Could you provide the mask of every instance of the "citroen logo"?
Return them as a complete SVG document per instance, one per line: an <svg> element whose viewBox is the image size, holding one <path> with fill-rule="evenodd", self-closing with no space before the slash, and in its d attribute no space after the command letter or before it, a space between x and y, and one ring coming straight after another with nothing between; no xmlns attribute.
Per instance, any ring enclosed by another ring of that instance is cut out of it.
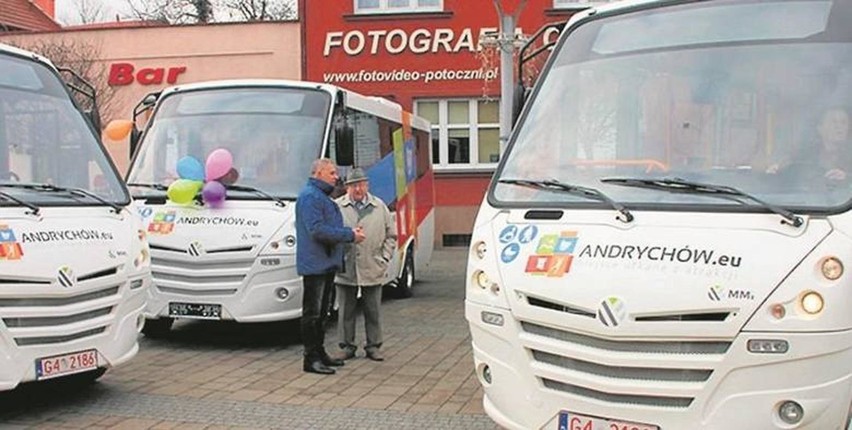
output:
<svg viewBox="0 0 852 430"><path fill-rule="evenodd" d="M68 288L73 286L78 281L72 269L68 266L63 266L58 270L58 274L57 278L59 283L62 287Z"/></svg>
<svg viewBox="0 0 852 430"><path fill-rule="evenodd" d="M204 252L202 245L197 241L193 241L189 246L188 250L187 251L189 255L196 257L201 256Z"/></svg>

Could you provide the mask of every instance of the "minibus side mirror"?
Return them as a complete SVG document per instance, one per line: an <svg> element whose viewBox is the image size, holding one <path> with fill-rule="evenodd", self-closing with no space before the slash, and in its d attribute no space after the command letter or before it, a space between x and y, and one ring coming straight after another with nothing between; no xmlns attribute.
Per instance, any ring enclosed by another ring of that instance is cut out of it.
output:
<svg viewBox="0 0 852 430"><path fill-rule="evenodd" d="M346 126L342 126L335 129L335 159L338 166L350 166L354 165L354 131L352 127Z"/></svg>

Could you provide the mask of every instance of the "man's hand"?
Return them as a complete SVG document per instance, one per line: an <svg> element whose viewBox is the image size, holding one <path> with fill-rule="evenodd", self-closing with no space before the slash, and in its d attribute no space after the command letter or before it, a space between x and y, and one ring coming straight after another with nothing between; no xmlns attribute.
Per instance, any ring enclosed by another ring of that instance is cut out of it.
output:
<svg viewBox="0 0 852 430"><path fill-rule="evenodd" d="M355 236L355 240L354 241L355 243L359 243L363 241L366 237L363 231L362 227L358 226L358 227L352 229L353 232Z"/></svg>

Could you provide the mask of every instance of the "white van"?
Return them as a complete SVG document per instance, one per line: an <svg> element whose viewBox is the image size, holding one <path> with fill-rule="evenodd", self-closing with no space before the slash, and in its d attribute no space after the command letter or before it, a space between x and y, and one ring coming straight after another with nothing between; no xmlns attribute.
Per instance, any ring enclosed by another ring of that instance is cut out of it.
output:
<svg viewBox="0 0 852 430"><path fill-rule="evenodd" d="M138 352L137 336L144 323L143 309L151 277L147 241L139 220L127 207L130 202L129 194L99 141L98 134L72 99L56 68L45 58L0 43L0 286L0 390L11 390L21 382L41 380L81 373L80 378L94 380L108 368L122 364Z"/></svg>
<svg viewBox="0 0 852 430"><path fill-rule="evenodd" d="M108 129L124 127L137 147L127 181L137 201L150 239L154 285L148 298L146 334L157 336L168 331L176 318L260 322L298 319L301 315L302 280L295 271L295 198L308 179L312 162L322 156L332 158L340 167L341 177L353 167L363 167L371 182L371 191L388 204L398 228L398 250L388 273L392 291L403 297L411 296L416 270L425 268L431 258L434 229L434 198L429 141L429 122L404 112L398 104L354 93L335 86L306 82L278 80L229 80L180 85L146 97L136 108L132 122L114 122ZM177 165L191 157L208 171L210 153L227 151L232 160L230 176L206 181L220 181L228 193L223 201L214 204L191 189L192 202L175 202L168 189L181 177ZM136 131L136 122L144 122L144 133Z"/></svg>
<svg viewBox="0 0 852 430"><path fill-rule="evenodd" d="M852 395L852 278L844 269L852 263L852 25L852 2L844 0L717 0L713 1L629 1L591 8L570 18L520 116L475 222L467 272L466 317L470 325L477 376L484 388L484 409L501 426L514 429L814 429L846 429Z"/></svg>

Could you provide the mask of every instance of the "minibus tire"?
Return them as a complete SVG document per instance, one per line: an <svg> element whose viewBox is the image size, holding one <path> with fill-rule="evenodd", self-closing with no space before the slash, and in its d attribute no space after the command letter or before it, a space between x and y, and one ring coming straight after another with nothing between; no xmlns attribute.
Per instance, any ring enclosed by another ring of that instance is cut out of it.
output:
<svg viewBox="0 0 852 430"><path fill-rule="evenodd" d="M146 319L145 324L142 330L142 333L151 338L160 338L166 336L170 332L174 319L167 317L162 317L157 319Z"/></svg>
<svg viewBox="0 0 852 430"><path fill-rule="evenodd" d="M402 299L411 298L413 295L413 288L415 281L415 274L414 257L410 249L406 254L402 273L396 283L395 294L396 297Z"/></svg>

